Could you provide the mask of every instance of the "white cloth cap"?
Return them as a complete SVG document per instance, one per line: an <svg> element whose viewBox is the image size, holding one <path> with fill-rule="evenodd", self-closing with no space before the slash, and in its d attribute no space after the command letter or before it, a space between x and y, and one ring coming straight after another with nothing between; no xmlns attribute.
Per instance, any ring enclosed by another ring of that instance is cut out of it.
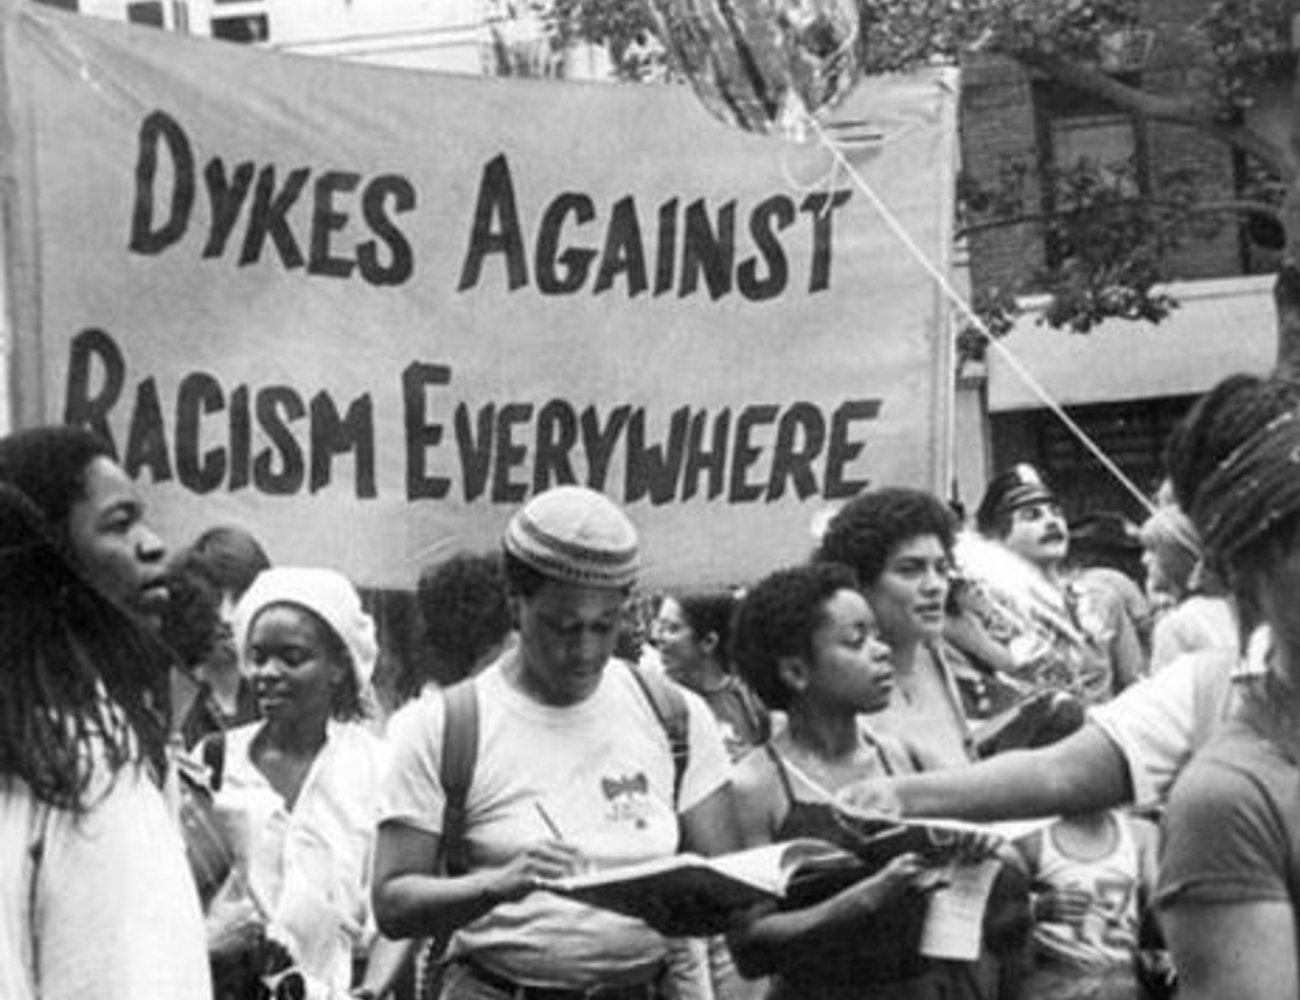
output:
<svg viewBox="0 0 1300 1000"><path fill-rule="evenodd" d="M240 651L246 650L252 625L259 614L269 606L281 604L295 605L314 613L332 629L347 649L359 689L365 690L373 674L378 656L378 649L374 620L362 607L359 593L346 577L332 569L312 567L272 567L259 574L237 605L234 615L234 632Z"/></svg>

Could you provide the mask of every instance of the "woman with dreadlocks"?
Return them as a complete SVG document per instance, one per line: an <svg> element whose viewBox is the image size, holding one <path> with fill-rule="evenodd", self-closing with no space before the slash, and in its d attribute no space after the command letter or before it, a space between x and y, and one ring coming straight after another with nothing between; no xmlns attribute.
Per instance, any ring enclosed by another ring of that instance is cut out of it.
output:
<svg viewBox="0 0 1300 1000"><path fill-rule="evenodd" d="M1244 382L1196 410L1169 453L1175 487L1201 537L1212 562L1228 582L1247 623L1261 625L1248 646L1229 717L1215 737L1193 759L1175 784L1166 814L1157 905L1179 976L1179 996L1192 1000L1226 997L1248 1000L1300 996L1300 949L1297 914L1300 897L1300 658L1300 434L1300 407L1285 410L1262 427L1243 433L1240 414L1255 409L1260 385ZM1223 455L1211 468L1205 469L1204 454Z"/></svg>
<svg viewBox="0 0 1300 1000"><path fill-rule="evenodd" d="M131 1000L210 996L202 916L180 836L160 789L165 769L166 726L160 708L170 656L147 628L167 599L162 579L163 544L142 520L142 506L130 480L102 442L87 432L62 427L27 430L0 440L0 845L0 986L5 1000Z"/></svg>

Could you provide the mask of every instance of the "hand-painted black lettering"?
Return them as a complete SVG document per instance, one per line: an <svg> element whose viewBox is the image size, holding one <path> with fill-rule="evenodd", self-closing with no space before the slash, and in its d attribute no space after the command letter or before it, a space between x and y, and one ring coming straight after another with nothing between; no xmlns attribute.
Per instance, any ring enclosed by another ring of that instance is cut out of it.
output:
<svg viewBox="0 0 1300 1000"><path fill-rule="evenodd" d="M162 111L155 111L146 116L141 124L135 176L135 198L128 246L132 252L147 255L156 255L179 241L184 235L195 200L195 163L193 151L185 132L177 121ZM155 183L158 177L160 153L164 148L171 162L171 175L173 182L165 218L155 223Z"/></svg>
<svg viewBox="0 0 1300 1000"><path fill-rule="evenodd" d="M428 473L428 450L440 446L443 436L443 425L428 420L428 391L431 387L444 386L450 383L451 371L447 366L417 362L413 362L402 372L402 387L406 456L406 496L408 500L445 498L450 488L450 481L444 477L433 476Z"/></svg>

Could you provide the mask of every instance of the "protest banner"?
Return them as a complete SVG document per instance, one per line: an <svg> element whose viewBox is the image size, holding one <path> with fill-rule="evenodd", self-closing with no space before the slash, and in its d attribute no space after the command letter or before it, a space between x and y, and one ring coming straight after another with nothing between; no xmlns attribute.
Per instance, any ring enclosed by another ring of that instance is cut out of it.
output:
<svg viewBox="0 0 1300 1000"><path fill-rule="evenodd" d="M450 551L494 546L506 517L527 495L558 482L585 482L623 503L644 534L650 583L737 583L807 555L815 516L870 484L945 487L951 371L943 296L816 140L797 144L726 129L683 89L455 77L292 56L69 15L40 5L10 5L5 25L7 248L17 424L66 419L107 433L167 537L182 542L214 522L244 523L266 542L278 561L334 564L365 586L410 587L420 566ZM944 262L951 236L955 94L951 77L939 72L864 81L827 126L852 163L932 259Z"/></svg>

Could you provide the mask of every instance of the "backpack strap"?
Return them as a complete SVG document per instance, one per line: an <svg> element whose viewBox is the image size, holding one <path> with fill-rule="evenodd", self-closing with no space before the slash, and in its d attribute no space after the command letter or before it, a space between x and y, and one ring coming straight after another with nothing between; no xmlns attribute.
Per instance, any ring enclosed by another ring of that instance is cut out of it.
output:
<svg viewBox="0 0 1300 1000"><path fill-rule="evenodd" d="M219 792L223 784L226 752L226 734L224 729L220 729L204 738L200 746L200 754L202 762L208 771L208 786L213 794Z"/></svg>
<svg viewBox="0 0 1300 1000"><path fill-rule="evenodd" d="M442 839L442 868L449 874L461 874L467 870L463 837L466 817L466 803L476 764L479 738L479 720L476 690L471 676L441 691L445 712L439 777L445 793L445 804Z"/></svg>
<svg viewBox="0 0 1300 1000"><path fill-rule="evenodd" d="M673 794L674 809L678 804L683 778L689 759L689 711L684 694L674 681L628 662L628 668L644 694L668 739L672 756L674 773Z"/></svg>

